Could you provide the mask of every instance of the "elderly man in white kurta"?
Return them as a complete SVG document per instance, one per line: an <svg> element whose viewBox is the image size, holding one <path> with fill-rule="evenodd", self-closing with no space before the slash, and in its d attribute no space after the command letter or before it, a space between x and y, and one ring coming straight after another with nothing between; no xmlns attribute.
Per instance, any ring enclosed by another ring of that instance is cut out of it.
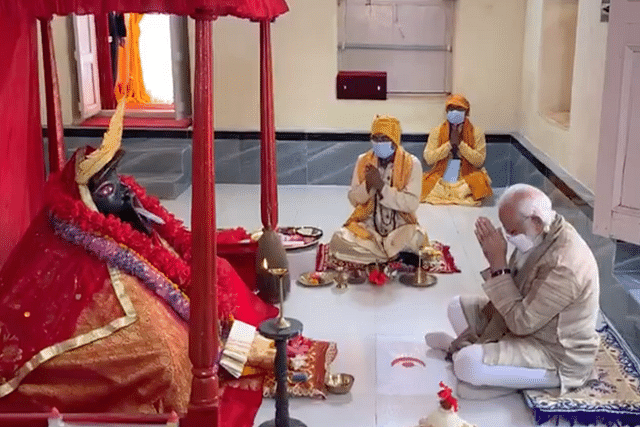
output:
<svg viewBox="0 0 640 427"><path fill-rule="evenodd" d="M506 238L515 248L508 263L506 259L507 243L501 230L494 227L489 219L481 217L476 221L475 233L489 265L483 287L486 297L456 297L449 306L449 318L458 337L454 340L441 333L427 334L425 338L430 347L448 349L452 356L454 372L464 388L478 391L477 386L489 386L487 398L500 391L489 387L501 387L509 389L548 388L560 387L560 393L582 385L592 377L595 358L599 343L596 324L599 307L599 290L598 267L590 249L574 228L552 209L550 199L537 188L523 184L518 184L507 189L499 201L499 217L506 233Z"/></svg>
<svg viewBox="0 0 640 427"><path fill-rule="evenodd" d="M415 253L429 244L427 234L420 229L415 213L420 203L422 169L420 161L401 147L400 140L401 130L399 122L396 118L388 116L376 116L372 124L371 135L372 149L359 156L353 174L348 197L355 210L341 229L334 234L329 244L329 252L338 259L355 263L366 264L391 260L402 251Z"/></svg>

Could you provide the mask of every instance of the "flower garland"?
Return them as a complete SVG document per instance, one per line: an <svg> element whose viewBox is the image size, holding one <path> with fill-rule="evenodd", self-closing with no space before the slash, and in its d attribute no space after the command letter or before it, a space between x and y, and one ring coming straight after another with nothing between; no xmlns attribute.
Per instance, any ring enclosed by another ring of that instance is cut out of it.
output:
<svg viewBox="0 0 640 427"><path fill-rule="evenodd" d="M191 258L191 235L181 222L161 206L158 199L146 195L145 190L141 187L130 177L120 178L138 197L144 208L163 219L165 224L155 228L160 236L166 240L176 251L179 257L174 254L171 250L156 242L149 236L135 229L128 223L122 221L114 215L106 215L90 210L79 197L75 198L70 194L68 189L64 188L61 181L56 180L50 181L51 186L47 194L58 194L48 205L48 209L59 219L71 224L88 233L101 236L108 236L118 243L131 249L164 274L182 289L187 289L190 282L191 274L190 262Z"/></svg>
<svg viewBox="0 0 640 427"><path fill-rule="evenodd" d="M59 237L72 243L83 247L89 252L110 265L138 278L144 283L146 287L167 303L182 319L188 322L190 313L190 302L188 296L184 292L161 273L154 269L152 265L139 257L131 250L116 243L107 237L97 236L87 233L70 224L62 222L53 215L50 215L50 223Z"/></svg>
<svg viewBox="0 0 640 427"><path fill-rule="evenodd" d="M128 223L111 214L107 215L89 209L81 199L74 175L75 155L61 172L52 174L46 185L45 209L58 220L73 226L82 232L98 237L107 237L122 247L130 250L143 262L149 264L184 292L188 292L191 279L191 264L192 235L182 222L164 208L157 198L147 195L145 189L136 183L132 176L120 176L121 181L136 195L144 208L163 219L166 224L154 225L154 229L171 247L175 252L163 245L156 235L148 235L135 229ZM224 281L218 280L218 310L220 319L232 316L236 309L236 296L226 289Z"/></svg>

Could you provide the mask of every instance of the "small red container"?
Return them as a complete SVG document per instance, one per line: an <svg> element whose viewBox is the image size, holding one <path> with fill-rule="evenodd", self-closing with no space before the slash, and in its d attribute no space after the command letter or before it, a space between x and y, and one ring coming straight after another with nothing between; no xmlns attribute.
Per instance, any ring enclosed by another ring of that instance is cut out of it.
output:
<svg viewBox="0 0 640 427"><path fill-rule="evenodd" d="M387 99L387 72L365 71L340 71L337 76L336 85L337 99L359 99L382 100Z"/></svg>

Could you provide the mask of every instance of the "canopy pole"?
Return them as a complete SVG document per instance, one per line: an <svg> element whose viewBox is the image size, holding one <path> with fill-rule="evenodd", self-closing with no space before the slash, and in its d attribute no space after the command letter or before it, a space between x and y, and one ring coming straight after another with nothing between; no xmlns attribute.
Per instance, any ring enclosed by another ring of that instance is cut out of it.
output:
<svg viewBox="0 0 640 427"><path fill-rule="evenodd" d="M60 101L60 96L56 62L52 35L51 18L41 19L40 20L43 54L43 69L44 73L47 114L48 156L49 164L49 172L52 173L62 170L66 161L62 117Z"/></svg>
<svg viewBox="0 0 640 427"><path fill-rule="evenodd" d="M267 229L276 229L278 221L277 180L277 169L275 135L273 91L272 60L270 34L270 20L260 20L260 73L261 141L261 216L263 227Z"/></svg>
<svg viewBox="0 0 640 427"><path fill-rule="evenodd" d="M213 71L212 14L200 9L194 17L196 21L195 58L194 120L192 166L192 199L191 218L193 242L192 247L191 289L189 294L191 303L189 326L189 356L192 363L193 377L189 409L183 424L187 426L219 426L219 408L220 402L217 372L219 339L218 334L216 248L215 186L213 129Z"/></svg>
<svg viewBox="0 0 640 427"><path fill-rule="evenodd" d="M109 40L109 17L108 13L94 15L96 34L96 51L99 74L99 80L101 103L102 109L115 109L117 105L114 88L115 88L115 76L113 76L113 72L110 43Z"/></svg>

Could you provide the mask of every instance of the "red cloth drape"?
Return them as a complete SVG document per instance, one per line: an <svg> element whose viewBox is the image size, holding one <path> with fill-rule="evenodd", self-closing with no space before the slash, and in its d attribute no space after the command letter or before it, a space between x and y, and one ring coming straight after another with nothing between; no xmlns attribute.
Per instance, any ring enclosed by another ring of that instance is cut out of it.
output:
<svg viewBox="0 0 640 427"><path fill-rule="evenodd" d="M43 194L44 176L44 164L38 83L38 70L36 21L31 19L11 17L0 14L0 56L2 63L0 70L0 266L4 263L10 252L23 234L40 208Z"/></svg>
<svg viewBox="0 0 640 427"><path fill-rule="evenodd" d="M192 15L197 14L198 10L205 10L216 16L232 16L254 20L274 18L288 11L286 0L0 0L0 14L29 15L42 18L54 15L67 15L71 13L84 14L104 14L112 11L146 13L152 12L182 15Z"/></svg>

